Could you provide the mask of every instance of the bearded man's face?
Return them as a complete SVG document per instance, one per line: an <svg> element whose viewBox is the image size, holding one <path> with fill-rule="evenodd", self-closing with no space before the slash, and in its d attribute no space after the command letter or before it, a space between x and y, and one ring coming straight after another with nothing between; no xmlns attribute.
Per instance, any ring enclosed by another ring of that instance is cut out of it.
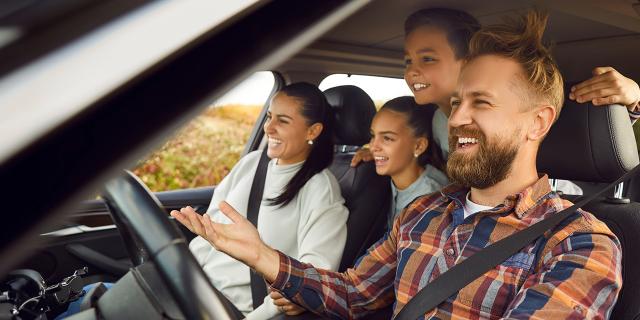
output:
<svg viewBox="0 0 640 320"><path fill-rule="evenodd" d="M482 189L490 187L505 179L510 172L515 158L518 151L518 144L515 138L517 134L510 137L501 136L497 134L489 138L478 129L466 128L459 127L450 129L449 144L450 154L447 163L447 174L452 182L467 187Z"/></svg>

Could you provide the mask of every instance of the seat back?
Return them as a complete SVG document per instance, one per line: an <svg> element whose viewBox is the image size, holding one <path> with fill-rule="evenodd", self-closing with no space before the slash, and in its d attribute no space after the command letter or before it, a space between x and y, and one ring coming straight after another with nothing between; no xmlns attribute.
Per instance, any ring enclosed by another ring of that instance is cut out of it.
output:
<svg viewBox="0 0 640 320"><path fill-rule="evenodd" d="M391 195L389 177L376 175L374 162L363 163L355 167L350 166L351 160L356 150L361 146L369 142L370 124L376 112L374 103L368 95L359 87L346 85L328 89L324 92L328 101L333 108L336 119L335 127L336 135L336 146L334 156L330 169L339 182L346 206L349 210L349 217L347 223L347 239L340 267L340 272L354 265L357 258L364 254L367 248L381 238L385 230Z"/></svg>
<svg viewBox="0 0 640 320"><path fill-rule="evenodd" d="M552 128L542 145L538 157L538 170L547 173L553 178L601 183L611 183L638 164L638 152L635 139L626 108L616 105L597 107L587 104L578 104L572 101L567 101L556 124ZM627 202L600 197L583 207L609 226L621 242L623 254L622 265L623 286L610 318L615 319L640 319L640 274L636 270L636 263L640 262L636 254L640 249L640 203L633 201ZM567 199L575 202L577 197L566 196Z"/></svg>

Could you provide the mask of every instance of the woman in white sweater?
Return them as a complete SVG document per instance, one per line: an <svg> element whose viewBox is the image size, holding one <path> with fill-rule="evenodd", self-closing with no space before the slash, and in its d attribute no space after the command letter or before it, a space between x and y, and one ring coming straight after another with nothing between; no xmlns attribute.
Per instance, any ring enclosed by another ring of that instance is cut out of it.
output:
<svg viewBox="0 0 640 320"><path fill-rule="evenodd" d="M262 239L270 246L286 254L319 267L337 270L346 239L346 222L348 215L337 181L327 168L332 161L333 149L333 114L322 92L315 86L305 83L297 83L283 87L271 100L264 129L268 141L267 154L271 160L268 164L258 222L258 230ZM220 291L249 319L267 319L281 312L294 314L303 310L290 303L277 308L268 294L261 306L253 310L249 268L245 265L217 250L205 239L199 236L190 243L190 248L215 287ZM255 151L244 156L216 188L207 213L215 222L232 223L218 210L218 204L224 200L246 216L249 193L262 151ZM192 230L191 225L182 214L193 210L189 206L171 214Z"/></svg>

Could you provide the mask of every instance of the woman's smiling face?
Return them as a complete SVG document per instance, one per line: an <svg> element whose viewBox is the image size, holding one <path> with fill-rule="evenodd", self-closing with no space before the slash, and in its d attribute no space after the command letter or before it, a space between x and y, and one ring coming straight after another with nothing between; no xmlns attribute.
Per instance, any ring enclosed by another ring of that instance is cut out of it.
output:
<svg viewBox="0 0 640 320"><path fill-rule="evenodd" d="M301 114L302 106L302 102L298 99L289 96L283 93L277 93L272 99L267 114L267 118L263 128L268 140L268 145L267 154L271 159L278 158L278 164L284 165L297 163L306 160L311 148L307 140L313 140L317 135L313 135L305 117Z"/></svg>

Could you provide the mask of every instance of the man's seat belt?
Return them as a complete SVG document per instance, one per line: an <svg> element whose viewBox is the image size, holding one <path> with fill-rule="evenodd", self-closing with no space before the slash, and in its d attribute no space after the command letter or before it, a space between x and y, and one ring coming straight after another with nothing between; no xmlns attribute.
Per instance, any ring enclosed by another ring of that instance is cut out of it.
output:
<svg viewBox="0 0 640 320"><path fill-rule="evenodd" d="M247 209L247 218L257 229L258 225L258 217L263 195L265 181L269 160L266 147L261 154L251 187L250 192ZM254 270L250 269L250 278L253 307L254 310L262 304L267 294L267 289L265 280L258 274Z"/></svg>
<svg viewBox="0 0 640 320"><path fill-rule="evenodd" d="M456 265L425 286L404 306L393 320L415 320L436 307L441 303L479 277L497 266L548 231L553 229L561 222L571 215L578 209L613 187L635 175L639 171L640 165L635 167L617 180L596 193L584 198L577 203L529 227L511 235L490 245Z"/></svg>

